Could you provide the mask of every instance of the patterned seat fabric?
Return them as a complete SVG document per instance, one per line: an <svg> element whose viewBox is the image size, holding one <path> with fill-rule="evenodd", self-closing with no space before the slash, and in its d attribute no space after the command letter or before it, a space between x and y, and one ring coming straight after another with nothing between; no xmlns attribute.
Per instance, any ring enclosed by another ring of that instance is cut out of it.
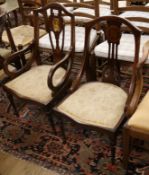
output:
<svg viewBox="0 0 149 175"><path fill-rule="evenodd" d="M75 26L75 36L76 40L75 47L75 52L83 52L84 48L85 33L85 29L86 28L82 27L77 26L76 28ZM50 49L51 47L49 39L49 35L47 33L46 35L40 38L39 41L39 47L41 48L45 48ZM70 47L70 28L68 25L65 29L65 40L67 40L63 43L65 43L64 46L64 51L68 51ZM90 45L92 44L97 35L96 30L93 30L92 28L91 32Z"/></svg>
<svg viewBox="0 0 149 175"><path fill-rule="evenodd" d="M134 45L134 39L133 35L129 34L122 34L121 41L119 45L118 54L118 59L121 60L128 61L132 62L134 59L134 52L135 54L134 50L135 46ZM96 46L94 51L96 56L100 57L107 58L108 49L108 45L107 41L104 41L104 42ZM140 50L139 54L140 53L139 57L141 60L142 54L142 49L145 42L149 40L149 35L142 35L141 38L140 46ZM147 59L146 64L149 64L149 57L148 60ZM129 49L129 53L128 51Z"/></svg>
<svg viewBox="0 0 149 175"><path fill-rule="evenodd" d="M66 115L71 117L71 118L79 123L84 124L103 127L104 128L114 129L117 124L120 120L124 111L125 104L127 99L127 95L125 91L124 91L119 87L112 84L106 83L95 82L93 83L88 83L83 85L76 91L62 102L57 108L60 112L66 114Z"/></svg>
<svg viewBox="0 0 149 175"><path fill-rule="evenodd" d="M47 82L47 78L50 70L52 66L46 65L40 65L42 66L37 66L24 73L11 81L5 84L6 87L11 90L20 97L38 102L42 104L47 105L52 98L52 92L49 88ZM65 71L63 68L59 68L55 73L53 80L54 85L57 85L62 79L64 77Z"/></svg>
<svg viewBox="0 0 149 175"><path fill-rule="evenodd" d="M34 27L33 27L29 25L22 25L11 29L12 36L14 40L16 46L20 45L25 46L32 42L34 38ZM4 42L9 43L9 42L6 32L3 32L2 39ZM46 32L44 30L40 29L40 36L43 36Z"/></svg>

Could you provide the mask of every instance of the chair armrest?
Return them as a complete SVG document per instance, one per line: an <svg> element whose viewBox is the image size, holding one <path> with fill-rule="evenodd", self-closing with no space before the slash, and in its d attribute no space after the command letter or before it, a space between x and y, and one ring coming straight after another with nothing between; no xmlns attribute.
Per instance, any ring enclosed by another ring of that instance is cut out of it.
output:
<svg viewBox="0 0 149 175"><path fill-rule="evenodd" d="M131 83L128 94L128 98L127 103L125 110L126 112L126 116L129 117L134 113L137 107L141 94L143 86L143 82L142 67L139 67L137 70L136 75L132 78Z"/></svg>
<svg viewBox="0 0 149 175"><path fill-rule="evenodd" d="M54 65L53 66L49 72L48 79L48 85L51 90L55 93L60 90L60 89L64 87L65 83L66 85L70 79L70 74L72 66L73 59L72 48L65 56L63 59ZM65 74L61 81L56 85L53 84L53 78L55 73L57 69L63 66L65 66L63 65L67 62L68 62L67 69Z"/></svg>
<svg viewBox="0 0 149 175"><path fill-rule="evenodd" d="M133 76L131 81L131 85L129 91L129 97L128 97L126 110L127 116L131 116L133 114L137 107L141 94L143 86L143 80L142 69L144 64L148 58L149 54L149 41L148 41L144 44L143 51L143 55L140 63L138 63L135 74Z"/></svg>
<svg viewBox="0 0 149 175"><path fill-rule="evenodd" d="M27 60L26 63L24 63L25 55L30 52L32 51L33 47L34 44L29 45L27 48L25 48L20 50L16 52L11 54L11 56L10 56L6 59L5 60L3 64L5 66L3 67L5 72L11 79L16 77L26 71L30 68L33 61L34 60L32 56L32 59ZM21 67L18 69L17 69L14 71L13 72L9 70L8 66L11 64L15 63L13 62L18 62L16 61L20 62Z"/></svg>

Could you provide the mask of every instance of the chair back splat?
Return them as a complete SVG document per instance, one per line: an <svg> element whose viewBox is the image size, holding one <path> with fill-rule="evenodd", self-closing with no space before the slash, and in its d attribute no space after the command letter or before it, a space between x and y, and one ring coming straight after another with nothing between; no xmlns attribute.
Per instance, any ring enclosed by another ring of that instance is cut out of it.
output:
<svg viewBox="0 0 149 175"><path fill-rule="evenodd" d="M120 70L118 58L118 49L121 39L120 41L122 34L122 29L125 25L126 26L130 29L134 36L135 44L135 56L133 62L134 60L134 67L136 68L137 65L139 60L139 51L140 39L141 31L136 27L132 25L131 24L129 21L115 16L109 16L105 17L101 17L93 21L88 23L86 26L86 44L85 49L86 47L86 52L90 52L88 48L89 48L88 44L89 40L89 35L91 28L92 27L98 23L99 23L102 30L103 30L105 37L106 42L108 43L107 63L102 72L102 79L103 81L112 83L116 84L120 84ZM91 78L90 75L96 75L95 71L94 74L89 71L91 71L95 70L95 68L91 68L86 70L88 79L89 78ZM95 49L95 56L98 51L98 46L96 46ZM90 53L86 53L86 57L88 54ZM88 57L85 58L88 59ZM88 63L90 62L88 61L87 61Z"/></svg>
<svg viewBox="0 0 149 175"><path fill-rule="evenodd" d="M39 15L43 14L42 15L44 19L45 28L48 36L49 40L49 49L51 52L54 62L55 63L59 61L60 61L64 54L64 51L69 51L66 53L72 54L75 48L75 42L74 17L72 13L66 10L64 6L63 5L61 9L59 9L59 4L57 3L51 3L53 4L48 4L42 8L38 9L34 11L35 17L35 41L37 50L38 52L39 44L39 33L38 29L39 21ZM66 16L70 18L70 25L67 25L63 18ZM65 29L68 28L69 28L69 41L68 39L66 44L66 36L67 38L66 34ZM50 7L50 11L48 10ZM47 13L48 11L48 15Z"/></svg>

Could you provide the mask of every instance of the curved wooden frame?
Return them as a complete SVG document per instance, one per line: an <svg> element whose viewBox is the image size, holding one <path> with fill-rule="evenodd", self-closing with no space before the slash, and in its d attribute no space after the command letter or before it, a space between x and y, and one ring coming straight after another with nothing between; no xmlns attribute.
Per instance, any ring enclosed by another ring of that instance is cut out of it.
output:
<svg viewBox="0 0 149 175"><path fill-rule="evenodd" d="M62 99L67 91L67 90L71 83L70 74L73 61L74 51L74 42L75 38L74 33L74 18L73 14L69 13L63 6L57 3L51 3L43 8L37 9L34 11L36 24L35 22L35 43L11 55L4 63L4 69L7 74L13 79L17 77L22 75L22 74L30 69L33 62L34 61L36 61L38 67L41 63L38 58L37 60L38 48L38 39L37 37L39 33L38 23L40 19L38 18L38 14L42 12L45 14L45 10L49 9L52 11L57 10L59 14L63 13L67 13L67 15L69 15L71 19L71 28L72 28L71 32L71 36L70 51L64 56L60 51L59 45L58 41L55 48L53 48L53 54L55 58L56 59L55 64L49 73L49 77L47 77L47 82L49 86L53 92L53 97L49 104L45 105L42 104L37 101L34 101L24 97L19 97L26 101L34 102L35 103L40 105L46 109L47 113L51 113L49 112L53 109L52 108L58 101ZM66 71L66 73L61 82L55 87L53 84L52 80L55 73L55 68L63 67L64 64ZM13 97L14 96L18 96L15 92L4 85L3 86L4 89L7 93L7 95L10 101L16 115L19 116L19 114L14 102ZM18 58L21 60L22 64L22 68L13 73L9 71L8 66L13 61ZM55 30L55 28L48 24L48 18L46 27L47 31L55 33L55 35L59 38L58 32L60 35L59 31ZM32 51L33 49L33 55L32 59L25 61L25 56L27 53ZM54 127L53 122L52 116L49 116L49 119L52 125L53 130L56 132ZM59 25L60 33L63 29L63 25ZM49 19L54 20L55 18L54 14L52 14L54 15ZM61 16L56 16L57 19L61 20Z"/></svg>
<svg viewBox="0 0 149 175"><path fill-rule="evenodd" d="M115 154L116 136L118 132L119 129L127 119L135 110L137 106L140 95L141 94L142 86L143 79L141 70L143 65L143 64L147 58L145 56L143 61L140 65L138 61L139 55L139 48L141 32L138 28L132 25L128 20L115 16L106 16L104 17L100 17L94 20L89 22L85 24L86 31L85 44L85 48L84 57L80 72L79 72L78 76L74 81L71 88L70 89L70 93L66 98L76 90L78 89L84 72L86 72L87 82L97 81L96 75L95 72L96 67L93 63L92 59L95 59L91 50L90 51L89 42L89 37L91 29L98 23L101 27L105 33L106 39L108 40L109 46L112 45L111 48L112 46L111 54L109 54L109 68L114 71L113 75L117 75L113 69L113 65L116 64L117 67L117 54L118 46L121 34L121 28L124 24L128 26L132 31L135 37L136 47L135 53L134 63L132 67L133 71L133 73L128 94L128 98L126 104L124 113L115 128L111 129L106 128L102 127L91 126L90 124L82 124L75 122L76 123L82 127L88 127L92 129L98 130L106 133L109 134L111 142L111 159L114 164L115 158ZM56 107L54 107L57 116L63 117L67 117L72 120L74 121L72 118L67 115L63 113ZM106 82L113 83L115 84L115 78L114 80L111 73L106 75L110 78L106 78ZM114 50L114 45L116 46L116 51L115 55L113 52L115 49ZM65 140L65 134L63 130L63 136ZM105 28L103 24L107 24ZM114 33L113 31L114 28ZM109 51L110 53L110 48Z"/></svg>

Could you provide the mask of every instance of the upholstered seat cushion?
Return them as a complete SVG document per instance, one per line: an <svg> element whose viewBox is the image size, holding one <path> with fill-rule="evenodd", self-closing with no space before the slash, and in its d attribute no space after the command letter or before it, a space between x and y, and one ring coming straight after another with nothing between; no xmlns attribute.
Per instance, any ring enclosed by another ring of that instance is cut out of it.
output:
<svg viewBox="0 0 149 175"><path fill-rule="evenodd" d="M119 15L119 16L124 18L131 17L137 17L148 18L149 20L149 12L137 11L128 11L126 12L125 12ZM148 27L149 29L149 23L147 22L135 22L133 21L132 23L137 26L144 27Z"/></svg>
<svg viewBox="0 0 149 175"><path fill-rule="evenodd" d="M42 104L47 105L50 101L52 98L52 92L49 88L47 84L47 82L48 74L52 66L46 65L40 65L42 66L37 66L24 73L16 78L5 84L6 87L11 90L20 97L38 102ZM62 68L59 68L55 73L53 80L53 84L55 85L59 83L64 76L65 72L66 71Z"/></svg>
<svg viewBox="0 0 149 175"><path fill-rule="evenodd" d="M111 15L111 11L109 6L108 5L104 5L100 4L99 7L100 16L104 16ZM78 8L76 9L72 12L77 13L89 13L87 14L91 15L95 16L95 10L93 9L82 8ZM85 22L89 22L87 21L91 20L91 18L75 16L75 20L78 21L83 22L81 21Z"/></svg>
<svg viewBox="0 0 149 175"><path fill-rule="evenodd" d="M110 129L114 129L114 128L120 120L123 114L125 105L127 99L127 95L125 91L124 91L119 87L112 84L97 82L93 82L91 83L87 83L83 85L76 91L71 95L64 100L57 108L61 113L65 114L70 117L78 123L90 125L97 126Z"/></svg>
<svg viewBox="0 0 149 175"><path fill-rule="evenodd" d="M139 104L137 109L133 115L129 120L127 124L128 127L133 130L139 131L144 133L148 133L149 135L149 90L143 99L140 104Z"/></svg>
<svg viewBox="0 0 149 175"><path fill-rule="evenodd" d="M3 48L0 48L0 56L4 57L2 58L6 58L11 54L11 50Z"/></svg>
<svg viewBox="0 0 149 175"><path fill-rule="evenodd" d="M76 28L75 26L75 42L76 40L75 47L75 52L83 52L84 48L85 34L85 29L86 28L82 27L77 26ZM46 34L46 35L40 38L39 41L39 46L40 48L44 48L51 49L51 45L49 39L49 34ZM64 51L68 51L70 48L70 26L66 26L65 31L65 36L64 47ZM90 44L91 45L97 36L96 30L92 29L91 31ZM54 37L54 36L55 35L51 36Z"/></svg>
<svg viewBox="0 0 149 175"><path fill-rule="evenodd" d="M11 29L12 36L14 40L16 46L20 45L24 46L32 42L34 38L34 28L32 26L26 25L22 25ZM2 39L4 42L9 43L9 42L6 32L3 32ZM40 29L40 36L42 36L46 33L45 30Z"/></svg>
<svg viewBox="0 0 149 175"><path fill-rule="evenodd" d="M121 41L120 39L120 44L118 50L118 58L119 60L130 61L132 62L134 58L134 39L133 35L129 34L122 34ZM94 51L96 56L100 57L107 58L108 50L108 45L107 41L105 41L94 48L96 49ZM140 56L140 60L141 62L142 53L142 49L145 42L149 40L149 35L141 35L140 49L140 53L139 58ZM148 60L147 59L146 64L149 64L149 57Z"/></svg>
<svg viewBox="0 0 149 175"><path fill-rule="evenodd" d="M118 1L118 7L126 7L127 5L127 1L123 0L125 1Z"/></svg>

